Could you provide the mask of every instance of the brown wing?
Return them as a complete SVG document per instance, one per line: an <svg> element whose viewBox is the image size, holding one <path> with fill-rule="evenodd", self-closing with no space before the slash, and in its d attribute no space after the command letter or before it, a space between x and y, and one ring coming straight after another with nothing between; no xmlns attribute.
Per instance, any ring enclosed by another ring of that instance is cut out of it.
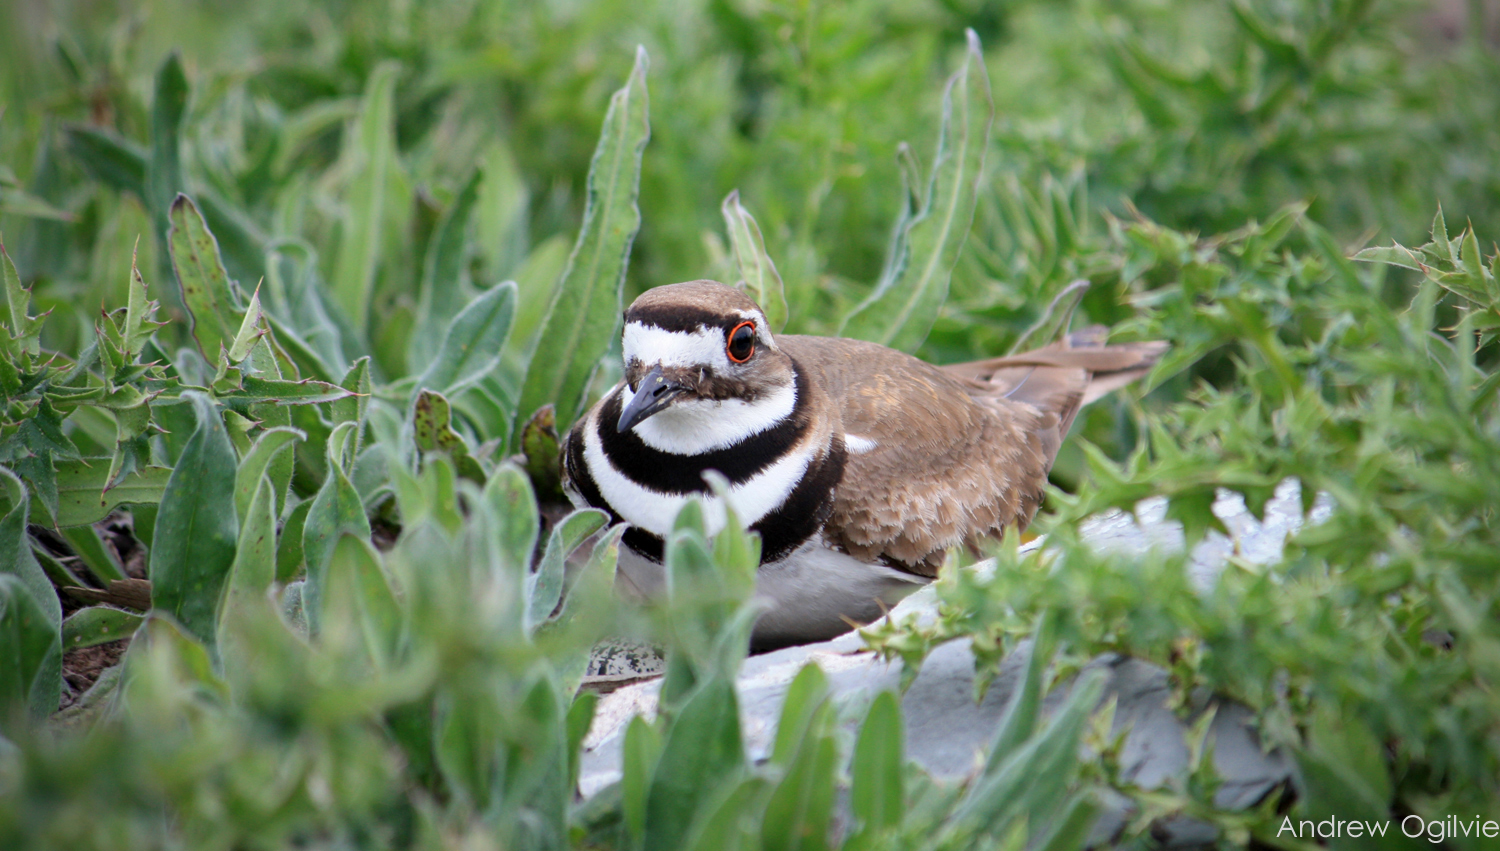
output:
<svg viewBox="0 0 1500 851"><path fill-rule="evenodd" d="M859 341L833 338L782 336L777 341L828 394L841 417L843 433L874 443L867 451L853 438L832 513L823 530L831 542L863 560L878 560L927 576L934 576L949 546L973 546L1013 525L1025 527L1040 504L1050 466L1080 404L1092 400L1089 380L1096 370L1112 376L1127 370L1133 379L1148 370L1162 348L1100 356L1118 347L1072 350L1067 342L1023 355L939 368L888 348ZM1074 335L1079 344L1098 345L1093 339Z"/></svg>

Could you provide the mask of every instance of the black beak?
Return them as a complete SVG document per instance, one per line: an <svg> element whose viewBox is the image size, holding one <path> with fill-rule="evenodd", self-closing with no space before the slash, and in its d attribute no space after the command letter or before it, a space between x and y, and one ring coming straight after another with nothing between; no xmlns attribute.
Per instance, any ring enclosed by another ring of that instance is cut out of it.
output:
<svg viewBox="0 0 1500 851"><path fill-rule="evenodd" d="M629 404L622 410L617 426L617 431L623 433L643 421L668 407L677 396L684 392L684 387L664 379L659 364L641 379Z"/></svg>

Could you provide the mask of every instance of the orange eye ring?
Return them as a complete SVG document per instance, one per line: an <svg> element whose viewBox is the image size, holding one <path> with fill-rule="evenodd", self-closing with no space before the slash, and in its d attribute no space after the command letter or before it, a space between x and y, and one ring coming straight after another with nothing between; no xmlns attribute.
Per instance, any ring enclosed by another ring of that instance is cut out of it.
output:
<svg viewBox="0 0 1500 851"><path fill-rule="evenodd" d="M745 321L733 327L727 336L726 341L726 354L731 362L739 364L747 362L755 353L755 325L753 321Z"/></svg>

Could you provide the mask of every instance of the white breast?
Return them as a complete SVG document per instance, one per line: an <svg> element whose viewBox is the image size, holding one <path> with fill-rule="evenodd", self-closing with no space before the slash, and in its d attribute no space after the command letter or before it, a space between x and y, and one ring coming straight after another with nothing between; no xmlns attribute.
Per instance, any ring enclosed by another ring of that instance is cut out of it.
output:
<svg viewBox="0 0 1500 851"><path fill-rule="evenodd" d="M727 521L722 503L717 496L704 494L672 494L655 491L629 478L613 466L603 448L595 423L584 430L584 451L589 470L602 497L626 522L665 539L670 532L677 514L692 498L704 501L706 531L711 535L722 529ZM792 451L750 478L730 487L728 493L730 504L745 525L754 524L781 505L803 477L815 453L811 446Z"/></svg>

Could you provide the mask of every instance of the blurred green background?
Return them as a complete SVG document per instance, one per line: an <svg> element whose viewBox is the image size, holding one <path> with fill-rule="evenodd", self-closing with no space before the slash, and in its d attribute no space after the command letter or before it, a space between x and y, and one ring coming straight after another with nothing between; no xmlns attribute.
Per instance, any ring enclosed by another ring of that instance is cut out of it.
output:
<svg viewBox="0 0 1500 851"><path fill-rule="evenodd" d="M348 192L341 141L374 69L396 62L396 146L374 314L392 320L411 308L420 258L436 217L476 165L487 173L472 280L481 287L516 275L531 248L573 233L582 207L582 183L608 94L628 72L637 43L649 51L653 127L642 179L643 228L631 259L629 290L727 272L717 204L734 187L759 220L793 299L793 330L825 331L875 280L901 193L896 146L905 140L924 167L934 151L940 83L961 56L963 28L974 27L984 44L997 115L978 220L929 353L943 359L994 352L1010 326L1025 325L1039 295L1069 276L1108 277L1073 257L1055 270L1025 215L1039 195L1067 199L1082 239L1102 230L1103 215L1129 216L1132 206L1165 226L1208 234L1231 230L1298 200L1343 243L1420 242L1437 204L1485 232L1500 230L1500 78L1483 34L1485 3L1324 0L1320 2L1006 2L883 0L837 3L742 0L591 2L16 2L0 10L1 162L6 165L1 221L24 279L39 281L38 301L81 314L119 300L133 240L148 230L140 203L86 179L86 155L69 146L64 130L79 123L149 142L151 77L171 50L181 50L192 90L182 143L188 183L217 198L259 242L298 237L317 247L325 278L332 275ZM1119 318L1107 286L1089 298L1098 319ZM27 217L30 201L44 202L58 219ZM393 375L406 370L377 350L377 364Z"/></svg>

